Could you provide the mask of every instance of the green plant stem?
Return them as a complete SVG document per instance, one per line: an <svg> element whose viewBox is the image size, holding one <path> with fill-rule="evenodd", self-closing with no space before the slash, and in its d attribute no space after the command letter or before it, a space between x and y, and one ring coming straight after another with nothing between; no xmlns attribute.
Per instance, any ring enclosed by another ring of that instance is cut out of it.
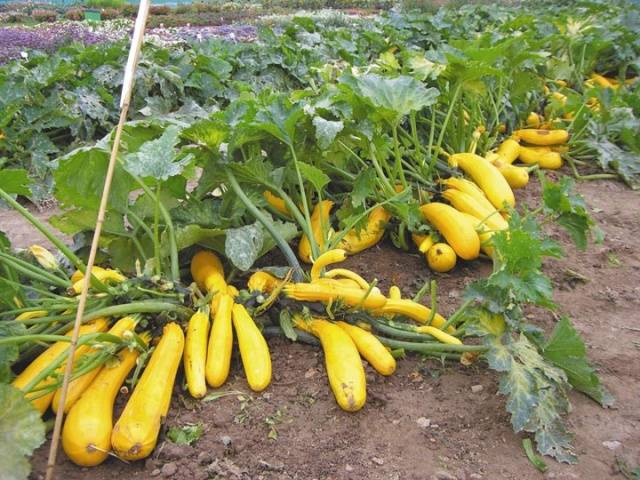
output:
<svg viewBox="0 0 640 480"><path fill-rule="evenodd" d="M42 281L43 283L63 288L67 288L71 286L71 282L63 279L18 258L6 254L0 253L0 260L15 270L31 278L32 279Z"/></svg>
<svg viewBox="0 0 640 480"><path fill-rule="evenodd" d="M413 141L414 149L416 158L421 167L424 167L424 163L425 159L420 148L420 142L418 137L416 117L416 111L411 110L409 117L411 132L411 137Z"/></svg>
<svg viewBox="0 0 640 480"><path fill-rule="evenodd" d="M431 309L430 314L425 323L425 325L430 326L432 322L435 317L437 310L437 284L435 280L431 280L430 285Z"/></svg>
<svg viewBox="0 0 640 480"><path fill-rule="evenodd" d="M160 209L159 211L160 203L159 201L160 197L161 187L159 183L157 184L155 195L154 217L153 226L153 241L155 262L154 263L154 269L157 276L162 276L162 268L160 242L159 228L160 216Z"/></svg>
<svg viewBox="0 0 640 480"><path fill-rule="evenodd" d="M296 256L289 245L275 228L272 222L267 219L264 215L253 203L246 195L242 189L230 168L225 168L225 173L229 181L230 186L234 191L240 200L254 217L265 227L272 237L285 257L288 263L293 270L294 281L299 282L304 279L304 272Z"/></svg>
<svg viewBox="0 0 640 480"><path fill-rule="evenodd" d="M393 144L393 148L395 160L395 169L396 175L398 175L402 184L403 188L407 188L407 184L402 163L402 156L399 149L398 130L397 123L392 125Z"/></svg>
<svg viewBox="0 0 640 480"><path fill-rule="evenodd" d="M289 145L292 156L297 178L302 204L305 221L311 227L311 216L308 202L301 173L299 168L297 156L294 148L291 144ZM320 251L314 235L308 237L313 258L318 258ZM295 267L292 265L295 275Z"/></svg>
<svg viewBox="0 0 640 480"><path fill-rule="evenodd" d="M474 301L473 299L468 299L452 314L446 322L441 328L444 332L451 326L456 327L459 318L464 312Z"/></svg>
<svg viewBox="0 0 640 480"><path fill-rule="evenodd" d="M83 323L102 317L114 317L123 316L135 313L159 313L174 312L185 318L190 317L194 312L188 308L176 303L166 302L162 302L154 300L141 301L104 307L86 313L83 317ZM69 315L50 317L43 317L35 319L16 321L15 320L7 322L22 323L26 325L45 323L51 323L52 321L71 320L76 317L74 313Z"/></svg>
<svg viewBox="0 0 640 480"><path fill-rule="evenodd" d="M433 172L439 151L440 151L446 130L461 90L462 84L458 83L455 88L453 96L439 134L435 150L432 154L430 165L430 172Z"/></svg>
<svg viewBox="0 0 640 480"><path fill-rule="evenodd" d="M132 178L138 183L143 190L156 204L164 220L168 235L169 243L170 260L171 280L175 283L179 283L180 279L180 272L178 258L178 251L174 226L169 213L158 197L154 193L144 182L142 179L135 175L131 174ZM156 256L156 262L160 263L160 258Z"/></svg>
<svg viewBox="0 0 640 480"><path fill-rule="evenodd" d="M295 204L292 198L282 189L274 185L270 184L266 184L266 187L275 194L284 200L288 210L293 216L296 221L300 226L304 234L309 237L313 236L311 225L307 223L301 211Z"/></svg>
<svg viewBox="0 0 640 480"><path fill-rule="evenodd" d="M457 352L461 353L466 352L485 352L489 350L488 347L480 345L465 345L436 343L428 343L430 344L403 341L391 339L384 337L378 337L383 344L393 349L402 349L419 353L424 353L429 354L439 352Z"/></svg>

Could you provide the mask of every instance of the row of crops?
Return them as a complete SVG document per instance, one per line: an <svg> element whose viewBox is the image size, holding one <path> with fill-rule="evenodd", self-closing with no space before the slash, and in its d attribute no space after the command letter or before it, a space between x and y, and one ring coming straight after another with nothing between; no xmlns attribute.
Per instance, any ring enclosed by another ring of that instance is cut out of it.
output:
<svg viewBox="0 0 640 480"><path fill-rule="evenodd" d="M532 437L539 453L569 463L577 461L565 420L570 408L567 392L575 388L607 407L612 401L586 357L586 347L568 318L563 317L548 334L525 315L531 306L555 311L552 283L542 270L544 258L562 258L563 251L541 226L553 221L566 230L578 249L601 237L571 179L618 177L635 188L640 170L639 9L622 2L544 2L526 8L470 6L427 14L388 14L343 25L300 17L276 32L263 27L254 43L211 42L167 47L145 45L137 74L131 120L125 126L101 241L68 396L61 398L61 379L112 144L126 45L74 46L0 66L0 199L31 222L55 248L53 252L36 245L27 250L13 249L5 233L0 235L0 403L9 406L0 420L5 441L16 449L0 459L12 478L27 478L30 453L45 441L44 416L63 408L67 414L61 440L65 452L77 465L98 465L112 453L126 461L144 458L153 452L177 382L198 399L227 380L232 352L237 344L249 388L260 392L271 384L270 335L315 345L323 349L329 385L340 408L353 413L366 406L366 382L362 358L381 375L393 375L397 361L409 352L455 362L484 365L498 373L514 431ZM383 293L376 282L336 264L378 244L385 236L399 249L422 254L434 277L413 297L395 287ZM492 274L469 284L459 308L446 319L438 310L437 273L484 261L492 262ZM61 209L46 225L24 208L24 199L36 203L54 197ZM539 182L541 195L536 203L518 203L517 191ZM114 419L114 405L118 398L127 405ZM55 230L74 238L68 246Z"/></svg>

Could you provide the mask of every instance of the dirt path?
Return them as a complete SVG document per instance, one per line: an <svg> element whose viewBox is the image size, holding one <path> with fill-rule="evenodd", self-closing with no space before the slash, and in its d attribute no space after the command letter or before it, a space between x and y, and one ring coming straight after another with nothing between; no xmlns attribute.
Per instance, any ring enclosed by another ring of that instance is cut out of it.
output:
<svg viewBox="0 0 640 480"><path fill-rule="evenodd" d="M623 478L615 468L617 456L633 467L640 464L640 214L640 195L615 182L592 182L579 185L606 236L604 244L590 246L588 252L575 252L561 232L552 232L567 248L568 258L545 265L557 289L558 313L569 315L589 346L589 353L604 382L616 398L616 406L606 411L581 394L570 395L574 408L569 421L580 463L569 467L548 460L549 470L543 475L534 469L523 454L520 437L512 432L502 396L497 394L497 376L480 366L445 365L413 356L399 362L399 369L391 378L382 378L368 369L368 402L363 411L348 415L337 408L327 384L322 356L317 348L272 339L274 382L265 393L249 395L238 358L234 358L231 378L222 391L245 392L245 397L234 395L205 403L191 401L177 385L167 425L204 422L206 434L192 447L178 447L162 440L150 459L129 465L113 459L91 470L76 467L59 454L58 479L166 478L200 480L208 478L251 479L536 479L588 479ZM393 281L407 292L415 291L430 274L420 257L400 253L385 244L351 259L351 267L370 278L377 277L384 291ZM438 275L441 308L448 314L457 306L466 283L490 270L486 261L458 266L452 275ZM0 225L22 247L34 238L7 212L0 212ZM42 478L48 443L34 455L34 478ZM553 328L554 316L531 310L530 319L546 329ZM522 203L539 197L535 185L519 196ZM482 385L482 391L473 393L471 386Z"/></svg>

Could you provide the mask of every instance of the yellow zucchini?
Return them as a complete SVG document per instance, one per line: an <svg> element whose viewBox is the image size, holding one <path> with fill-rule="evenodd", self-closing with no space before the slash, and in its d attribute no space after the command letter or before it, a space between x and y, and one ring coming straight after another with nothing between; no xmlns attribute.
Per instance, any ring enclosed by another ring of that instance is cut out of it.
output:
<svg viewBox="0 0 640 480"><path fill-rule="evenodd" d="M494 207L487 209L482 205L476 202L474 198L459 190L447 189L441 194L445 199L450 202L453 207L460 212L469 214L482 221L493 230L502 230L508 228L508 224Z"/></svg>
<svg viewBox="0 0 640 480"><path fill-rule="evenodd" d="M541 124L543 119L542 120L541 116L534 112L532 112L527 116L526 123L527 127L534 128L539 128Z"/></svg>
<svg viewBox="0 0 640 480"><path fill-rule="evenodd" d="M94 378L98 375L100 368L96 368L71 381L69 384L66 396L64 411L66 414L92 382ZM137 323L136 317L126 316L117 321L107 333L121 338L127 331L133 331ZM52 402L52 410L57 413L61 394L61 387L55 393ZM95 353L96 349L88 349L85 354Z"/></svg>
<svg viewBox="0 0 640 480"><path fill-rule="evenodd" d="M114 284L121 283L126 280L125 276L114 270L110 269L103 269L95 266L92 270L92 274L99 280L104 283L109 284ZM84 282L84 276L82 273L79 280L75 281L69 291L68 293L72 295L81 293Z"/></svg>
<svg viewBox="0 0 640 480"><path fill-rule="evenodd" d="M116 364L106 366L101 369L96 377L79 399L72 407L66 417L62 433L62 446L67 456L76 464L82 466L97 466L106 459L111 448L112 420L114 403L121 386L136 363L140 351L125 349L118 354L118 360ZM148 341L148 335L141 335L144 342Z"/></svg>
<svg viewBox="0 0 640 480"><path fill-rule="evenodd" d="M325 362L329 383L339 406L345 411L354 412L360 410L366 402L366 378L360 355L352 338L340 327L328 321L314 318L309 324L311 332L319 338L324 352Z"/></svg>
<svg viewBox="0 0 640 480"><path fill-rule="evenodd" d="M170 323L164 326L162 337L152 353L151 358L125 407L112 432L111 441L114 452L121 458L129 461L143 459L150 455L157 442L158 436L163 418L168 414L175 377L181 361L184 345L184 335L180 326L175 323Z"/></svg>
<svg viewBox="0 0 640 480"><path fill-rule="evenodd" d="M455 345L461 345L462 343L458 338L451 335L439 329L432 326L419 326L414 329L420 333L424 333L428 334L432 336L438 340L443 343Z"/></svg>
<svg viewBox="0 0 640 480"><path fill-rule="evenodd" d="M498 159L494 164L507 181L511 188L516 189L525 187L529 181L529 174L527 168L515 166L507 163L503 163Z"/></svg>
<svg viewBox="0 0 640 480"><path fill-rule="evenodd" d="M513 138L509 138L500 144L496 152L503 162L506 163L511 164L518 158L520 146L518 141L514 140Z"/></svg>
<svg viewBox="0 0 640 480"><path fill-rule="evenodd" d="M290 217L290 213L288 209L284 200L267 190L263 192L263 196L267 202L274 210L278 212L284 216Z"/></svg>
<svg viewBox="0 0 640 480"><path fill-rule="evenodd" d="M331 200L325 200L315 205L311 217L311 230L316 243L322 252L324 248L325 240L324 236L323 225L328 230L330 229L329 218L331 210L334 204ZM306 235L303 235L300 241L298 248L299 257L306 263L312 263L311 253L312 253L310 240Z"/></svg>
<svg viewBox="0 0 640 480"><path fill-rule="evenodd" d="M534 145L545 146L566 143L569 137L569 135L567 131L563 129L545 130L539 129L521 129L514 132L514 136L530 144Z"/></svg>
<svg viewBox="0 0 640 480"><path fill-rule="evenodd" d="M449 245L453 248L457 255L466 260L473 260L479 255L480 245L480 241L476 232L456 209L448 205L436 202L432 202L421 206L420 210L425 219L435 227L444 237Z"/></svg>
<svg viewBox="0 0 640 480"><path fill-rule="evenodd" d="M218 256L214 252L204 250L195 254L191 262L191 273L194 280L200 289L209 292L225 292L227 285L224 276L224 271L223 266Z"/></svg>
<svg viewBox="0 0 640 480"><path fill-rule="evenodd" d="M523 146L521 149L519 158L523 163L530 164L536 164L540 166L540 168L547 169L559 169L562 165L562 156L556 151L551 150L549 147L527 147Z"/></svg>
<svg viewBox="0 0 640 480"><path fill-rule="evenodd" d="M434 239L432 235L424 235L420 234L412 233L412 239L414 243L418 249L421 253L426 253L431 246L435 243Z"/></svg>
<svg viewBox="0 0 640 480"><path fill-rule="evenodd" d="M463 214L474 228L478 234L480 241L480 247L483 252L487 255L491 257L493 256L493 248L491 240L492 236L496 233L496 230L502 230L500 229L495 229L484 223L476 217L467 213L463 213ZM508 228L508 223L506 228L504 229Z"/></svg>
<svg viewBox="0 0 640 480"><path fill-rule="evenodd" d="M477 203L486 210L491 211L496 209L488 199L482 190L472 181L458 177L451 177L443 181L443 183L450 188L461 191L474 198Z"/></svg>
<svg viewBox="0 0 640 480"><path fill-rule="evenodd" d="M345 260L347 252L343 249L337 248L328 251L320 255L313 263L310 273L311 279L314 280L320 277L320 274L323 268L331 264L339 263Z"/></svg>
<svg viewBox="0 0 640 480"><path fill-rule="evenodd" d="M335 279L336 277L340 277L345 278L351 280L357 284L360 289L368 290L370 287L369 283L356 273L346 269L338 268L327 271L325 275L326 278Z"/></svg>
<svg viewBox="0 0 640 480"><path fill-rule="evenodd" d="M342 239L339 243L338 247L343 249L350 254L358 253L377 244L382 238L384 234L386 224L390 221L391 215L384 207L380 206L372 210L368 217L367 226L363 229L358 231L354 229L350 230Z"/></svg>
<svg viewBox="0 0 640 480"><path fill-rule="evenodd" d="M486 159L478 155L467 153L458 153L450 156L448 160L451 166L458 167L471 177L484 193L495 208L500 209L504 208L505 204L511 207L515 207L515 198L510 187L498 169Z"/></svg>
<svg viewBox="0 0 640 480"><path fill-rule="evenodd" d="M187 387L192 397L197 398L203 398L207 391L205 379L205 372L207 348L207 342L209 330L209 315L208 311L197 311L189 320L185 342L183 363Z"/></svg>
<svg viewBox="0 0 640 480"><path fill-rule="evenodd" d="M359 288L353 288L343 287L338 284L316 283L294 283L284 286L284 293L289 297L301 301L314 302L318 301L327 303L339 300L351 307L360 305L365 309L373 309L382 307L387 301L386 297L379 292L372 291L367 295L366 291Z"/></svg>
<svg viewBox="0 0 640 480"><path fill-rule="evenodd" d="M351 338L361 356L379 373L386 376L393 374L396 368L396 361L388 350L375 335L357 326L352 325L339 320L336 324L345 331Z"/></svg>
<svg viewBox="0 0 640 480"><path fill-rule="evenodd" d="M431 315L431 309L423 305L408 299L401 299L397 300L393 299L389 299L387 303L378 311L384 314L396 314L403 315L419 323L425 323ZM431 323L434 327L439 328L443 326L447 320L438 313L436 313ZM447 331L451 333L456 331L450 326Z"/></svg>
<svg viewBox="0 0 640 480"><path fill-rule="evenodd" d="M238 343L243 366L249 387L254 391L259 392L267 388L271 380L272 371L271 360L268 344L252 318L250 316L243 305L235 304L232 311L233 324L238 339Z"/></svg>
<svg viewBox="0 0 640 480"><path fill-rule="evenodd" d="M215 312L209 339L206 361L205 372L206 379L208 384L215 388L219 387L224 384L229 374L233 344L233 333L231 316L234 302L232 296L223 293L220 297L217 309Z"/></svg>
<svg viewBox="0 0 640 480"><path fill-rule="evenodd" d="M27 386L30 382L44 370L60 355L68 350L70 343L61 341L55 343L42 353L34 360L13 380L12 385L18 389L22 389ZM51 392L43 395L39 392L33 392L26 395L26 398L31 400L32 405L42 414L46 411L53 399L55 392ZM81 326L78 334L81 335L106 331L109 322L103 318L99 318L88 324ZM55 379L51 377L47 377L40 382L37 387L42 388L55 383ZM89 348L83 344L77 348L74 356L74 360L80 357ZM56 372L62 372L66 366L64 361ZM65 336L72 337L72 331L68 331Z"/></svg>

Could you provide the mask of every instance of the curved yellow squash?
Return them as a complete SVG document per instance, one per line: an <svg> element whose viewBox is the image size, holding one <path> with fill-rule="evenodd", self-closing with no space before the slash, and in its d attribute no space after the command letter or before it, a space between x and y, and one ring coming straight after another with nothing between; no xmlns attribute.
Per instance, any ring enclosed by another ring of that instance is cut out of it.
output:
<svg viewBox="0 0 640 480"><path fill-rule="evenodd" d="M205 372L207 348L207 344L209 329L209 316L208 312L197 311L189 320L185 342L183 363L187 387L192 397L197 398L203 398L207 391L205 379Z"/></svg>
<svg viewBox="0 0 640 480"><path fill-rule="evenodd" d="M288 209L284 200L276 195L267 190L263 192L263 196L269 205L275 210L284 216L290 217L290 213Z"/></svg>
<svg viewBox="0 0 640 480"><path fill-rule="evenodd" d="M384 314L396 314L403 315L414 320L419 323L425 323L431 315L431 309L423 305L408 299L389 299L385 305L379 311ZM436 312L431 324L438 329L446 323L446 319ZM456 332L452 327L448 327L448 332L453 333Z"/></svg>
<svg viewBox="0 0 640 480"><path fill-rule="evenodd" d="M386 376L393 374L396 369L396 360L378 338L370 332L361 328L339 320L336 324L341 328L345 330L355 344L360 355L379 373Z"/></svg>
<svg viewBox="0 0 640 480"><path fill-rule="evenodd" d="M526 147L522 146L520 153L519 158L523 163L530 164L537 164L544 169L559 169L562 165L562 158L560 153L551 149L552 148L546 146L532 147Z"/></svg>
<svg viewBox="0 0 640 480"><path fill-rule="evenodd" d="M319 338L324 352L325 362L329 383L339 406L345 411L354 412L360 410L366 402L366 378L359 352L352 338L340 327L328 321L314 318L309 325L311 332Z"/></svg>
<svg viewBox="0 0 640 480"><path fill-rule="evenodd" d="M312 280L320 279L320 275L323 268L331 264L343 262L346 258L346 251L341 248L337 248L328 251L320 255L314 262L310 272L310 276Z"/></svg>
<svg viewBox="0 0 640 480"><path fill-rule="evenodd" d="M412 239L414 243L418 249L421 253L426 253L431 246L435 243L433 236L431 234L427 235L412 233Z"/></svg>
<svg viewBox="0 0 640 480"><path fill-rule="evenodd" d="M502 161L506 163L511 164L518 158L520 146L519 142L513 139L514 138L509 138L502 142L498 148L496 153Z"/></svg>
<svg viewBox="0 0 640 480"><path fill-rule="evenodd" d="M181 361L184 345L184 335L180 326L175 323L168 323L163 330L163 335L152 354L151 358L117 422L114 427L111 438L112 446L117 455L126 460L137 460L145 458L150 455L157 442L162 420L167 414L170 404L175 377Z"/></svg>
<svg viewBox="0 0 640 480"><path fill-rule="evenodd" d="M516 189L525 187L529 181L529 174L527 168L512 165L507 163L503 163L499 160L494 163L511 188Z"/></svg>
<svg viewBox="0 0 640 480"><path fill-rule="evenodd" d="M232 310L232 316L234 328L238 339L238 343L243 366L249 387L253 390L257 392L264 390L270 384L272 372L271 359L268 345L262 334L248 313L243 305L235 304Z"/></svg>
<svg viewBox="0 0 640 480"><path fill-rule="evenodd" d="M313 283L297 283L289 284L284 287L284 292L287 296L300 301L316 302L317 301L326 303L338 300L349 306L360 306L365 309L373 309L381 307L385 304L388 299L378 291L373 290L368 292L360 288L354 288L344 287L335 281L331 283L326 282L318 283L317 281Z"/></svg>
<svg viewBox="0 0 640 480"><path fill-rule="evenodd" d="M367 226L363 229L358 231L354 229L351 230L343 237L338 246L351 254L358 253L377 244L381 240L384 235L386 224L390 221L391 215L384 207L380 206L371 211L368 217Z"/></svg>
<svg viewBox="0 0 640 480"><path fill-rule="evenodd" d="M444 237L449 245L453 248L457 255L466 260L472 260L478 257L480 248L480 241L478 236L474 229L464 218L461 213L451 206L437 202L421 205L420 210L425 219L437 229Z"/></svg>
<svg viewBox="0 0 640 480"><path fill-rule="evenodd" d="M530 144L544 146L566 143L569 137L568 131L563 129L546 130L542 129L522 129L514 132L514 136Z"/></svg>
<svg viewBox="0 0 640 480"><path fill-rule="evenodd" d="M449 162L452 166L461 168L481 189L495 208L500 209L504 208L505 204L511 207L515 206L515 198L510 186L496 167L483 157L469 153L460 153L449 156Z"/></svg>
<svg viewBox="0 0 640 480"><path fill-rule="evenodd" d="M65 402L64 412L67 413L70 409L92 382L94 378L98 375L100 368L96 368L91 371L71 381L68 387ZM125 332L134 330L138 320L134 317L126 316L117 321L111 328L108 333L115 336L122 337ZM55 413L57 411L60 400L61 388L55 391L52 403L52 408ZM96 349L89 349L85 353L95 353Z"/></svg>
<svg viewBox="0 0 640 480"><path fill-rule="evenodd" d="M68 457L76 464L82 466L95 466L100 464L108 457L108 453L111 449L112 420L114 403L121 386L129 373L135 365L139 355L139 351L126 349L118 354L118 364L103 367L96 377L80 398L71 408L66 418L62 433L62 446Z"/></svg>
<svg viewBox="0 0 640 480"><path fill-rule="evenodd" d="M231 316L234 302L230 295L224 294L220 296L217 309L215 313L209 339L206 362L205 373L207 383L211 386L215 388L224 384L228 377L230 366L233 344L233 333Z"/></svg>
<svg viewBox="0 0 640 480"><path fill-rule="evenodd" d="M311 228L316 244L320 247L320 251L322 251L324 246L325 240L323 232L323 225L328 229L330 228L329 219L330 213L334 203L329 200L325 200L315 205L311 217ZM306 235L303 235L299 243L298 252L300 259L307 263L312 263L311 252L312 254L311 245L309 239Z"/></svg>
<svg viewBox="0 0 640 480"><path fill-rule="evenodd" d="M60 355L67 351L69 347L69 342L57 342L52 345L35 359L13 380L12 385L19 389L23 389L37 376L45 369ZM53 399L55 392L51 391L50 393L40 396L39 392L27 393L26 398L32 400L32 405L42 414L46 411ZM79 336L91 333L104 332L108 326L108 321L103 318L99 318L88 324L81 326L79 332ZM55 383L55 378L49 377L42 380L37 386L39 388ZM85 353L88 347L83 345L77 348L74 356L74 360L78 358ZM58 371L63 371L65 367L64 361ZM68 331L65 336L72 337L72 331Z"/></svg>
<svg viewBox="0 0 640 480"><path fill-rule="evenodd" d="M455 345L460 345L463 343L458 338L451 335L437 328L430 326L419 326L414 329L420 333L424 333L428 334L432 336L438 340L443 343Z"/></svg>

